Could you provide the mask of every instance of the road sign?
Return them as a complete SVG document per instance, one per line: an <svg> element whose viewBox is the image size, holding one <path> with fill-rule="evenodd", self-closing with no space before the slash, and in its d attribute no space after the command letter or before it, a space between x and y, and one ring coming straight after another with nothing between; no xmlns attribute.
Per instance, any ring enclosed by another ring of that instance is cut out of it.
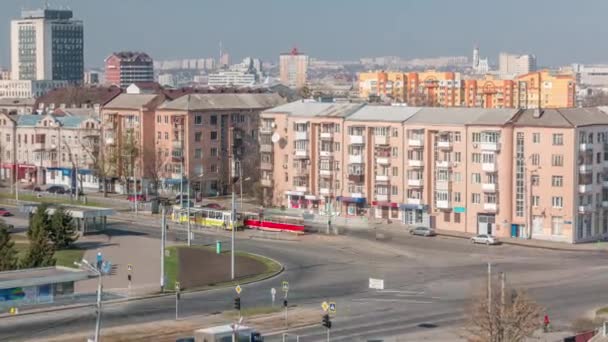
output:
<svg viewBox="0 0 608 342"><path fill-rule="evenodd" d="M287 292L289 289L289 283L287 281L283 281L282 284L282 290L283 292Z"/></svg>
<svg viewBox="0 0 608 342"><path fill-rule="evenodd" d="M132 268L132 264L128 264L127 267L128 271L131 272L133 267Z"/></svg>
<svg viewBox="0 0 608 342"><path fill-rule="evenodd" d="M374 289L383 290L384 288L384 281L383 279L379 279L369 278L369 287L370 289Z"/></svg>
<svg viewBox="0 0 608 342"><path fill-rule="evenodd" d="M242 291L242 287L241 289L240 285L237 285L235 288L235 292L236 290L237 294L241 295L240 294Z"/></svg>
<svg viewBox="0 0 608 342"><path fill-rule="evenodd" d="M329 308L329 304L325 301L323 302L322 302L321 306L324 312L328 312L327 311Z"/></svg>
<svg viewBox="0 0 608 342"><path fill-rule="evenodd" d="M329 305L329 313L331 313L335 314L336 312L336 303L334 302L330 302Z"/></svg>

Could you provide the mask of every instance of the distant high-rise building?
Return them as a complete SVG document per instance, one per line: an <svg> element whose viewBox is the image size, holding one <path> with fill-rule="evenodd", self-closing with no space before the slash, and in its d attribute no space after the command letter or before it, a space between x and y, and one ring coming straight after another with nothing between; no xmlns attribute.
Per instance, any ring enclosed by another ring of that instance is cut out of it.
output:
<svg viewBox="0 0 608 342"><path fill-rule="evenodd" d="M83 21L72 19L73 14L71 10L55 10L46 8L34 10L24 10L20 19L11 21L11 68L13 80L46 80L69 81L73 83L80 83L83 79L84 64L83 45Z"/></svg>
<svg viewBox="0 0 608 342"><path fill-rule="evenodd" d="M126 89L131 83L147 82L154 82L154 72L153 61L151 57L145 53L141 52L118 52L111 55L105 59L105 83L108 85L116 85Z"/></svg>
<svg viewBox="0 0 608 342"><path fill-rule="evenodd" d="M95 70L89 70L84 72L84 84L91 85L100 84L101 82L100 72Z"/></svg>
<svg viewBox="0 0 608 342"><path fill-rule="evenodd" d="M301 88L307 83L307 72L309 59L308 55L303 54L298 51L297 48L293 48L291 52L287 53L282 53L280 56L280 81L291 88Z"/></svg>
<svg viewBox="0 0 608 342"><path fill-rule="evenodd" d="M238 71L221 71L214 74L208 74L208 85L221 87L226 86L250 86L256 83L256 75L254 74Z"/></svg>
<svg viewBox="0 0 608 342"><path fill-rule="evenodd" d="M479 74L484 74L488 72L489 70L489 62L487 58L481 58L480 55L480 51L478 46L476 45L473 50L473 59L472 68L474 73Z"/></svg>
<svg viewBox="0 0 608 342"><path fill-rule="evenodd" d="M230 65L230 55L227 53L223 52L220 57L219 62L220 67L225 67Z"/></svg>
<svg viewBox="0 0 608 342"><path fill-rule="evenodd" d="M499 53L499 74L504 77L504 76L524 74L531 72L536 71L536 56L529 54L519 55L504 53Z"/></svg>

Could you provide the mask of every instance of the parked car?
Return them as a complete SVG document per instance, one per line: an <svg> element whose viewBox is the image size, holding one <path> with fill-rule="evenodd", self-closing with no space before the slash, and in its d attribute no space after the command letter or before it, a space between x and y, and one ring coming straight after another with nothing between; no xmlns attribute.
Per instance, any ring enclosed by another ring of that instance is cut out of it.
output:
<svg viewBox="0 0 608 342"><path fill-rule="evenodd" d="M479 234L471 238L471 242L475 244L476 243L484 244L489 245L495 245L499 244L499 242L497 238L487 234Z"/></svg>
<svg viewBox="0 0 608 342"><path fill-rule="evenodd" d="M136 198L136 200L141 202L146 201L146 196L143 194L139 194L135 195L131 194L127 196L127 200L131 202L134 202Z"/></svg>
<svg viewBox="0 0 608 342"><path fill-rule="evenodd" d="M12 216L12 213L6 209L4 208L0 208L0 215L1 217L5 217Z"/></svg>
<svg viewBox="0 0 608 342"><path fill-rule="evenodd" d="M205 204L201 207L204 208L216 209L220 210L224 209L224 207L217 203L208 203L206 204Z"/></svg>
<svg viewBox="0 0 608 342"><path fill-rule="evenodd" d="M61 185L52 185L46 189L46 192L51 193L58 194L62 194L69 193L69 189L65 189L67 188Z"/></svg>
<svg viewBox="0 0 608 342"><path fill-rule="evenodd" d="M411 235L416 235L429 237L431 236L435 236L436 234L434 230L430 228L419 226L421 227L416 227L411 229L410 232Z"/></svg>

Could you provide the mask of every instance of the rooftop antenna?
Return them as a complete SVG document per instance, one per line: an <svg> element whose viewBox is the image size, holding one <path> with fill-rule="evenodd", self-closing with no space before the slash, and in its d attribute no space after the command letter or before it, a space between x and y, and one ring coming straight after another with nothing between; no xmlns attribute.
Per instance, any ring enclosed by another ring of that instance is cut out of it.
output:
<svg viewBox="0 0 608 342"><path fill-rule="evenodd" d="M220 63L223 55L222 45L222 42L220 39L219 44L219 57Z"/></svg>

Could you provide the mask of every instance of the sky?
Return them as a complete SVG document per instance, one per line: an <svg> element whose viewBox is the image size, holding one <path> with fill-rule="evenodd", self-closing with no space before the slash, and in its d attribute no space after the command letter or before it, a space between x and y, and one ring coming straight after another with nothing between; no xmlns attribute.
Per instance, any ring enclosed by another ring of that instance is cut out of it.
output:
<svg viewBox="0 0 608 342"><path fill-rule="evenodd" d="M49 0L51 7L70 7L85 26L85 66L90 67L101 66L105 57L115 50L143 50L156 59L195 58L219 55L219 41L233 58L233 62L246 56L259 57L267 61L277 61L279 53L288 51L295 46L312 57L333 60L350 60L372 56L397 56L408 58L465 55L470 56L474 43L480 47L482 57L489 57L495 63L499 52L534 53L540 66L555 66L573 63L608 63L608 26L604 22L608 7L607 0L302 0ZM0 0L0 66L9 66L10 19L19 18L21 8L40 8L45 0Z"/></svg>

